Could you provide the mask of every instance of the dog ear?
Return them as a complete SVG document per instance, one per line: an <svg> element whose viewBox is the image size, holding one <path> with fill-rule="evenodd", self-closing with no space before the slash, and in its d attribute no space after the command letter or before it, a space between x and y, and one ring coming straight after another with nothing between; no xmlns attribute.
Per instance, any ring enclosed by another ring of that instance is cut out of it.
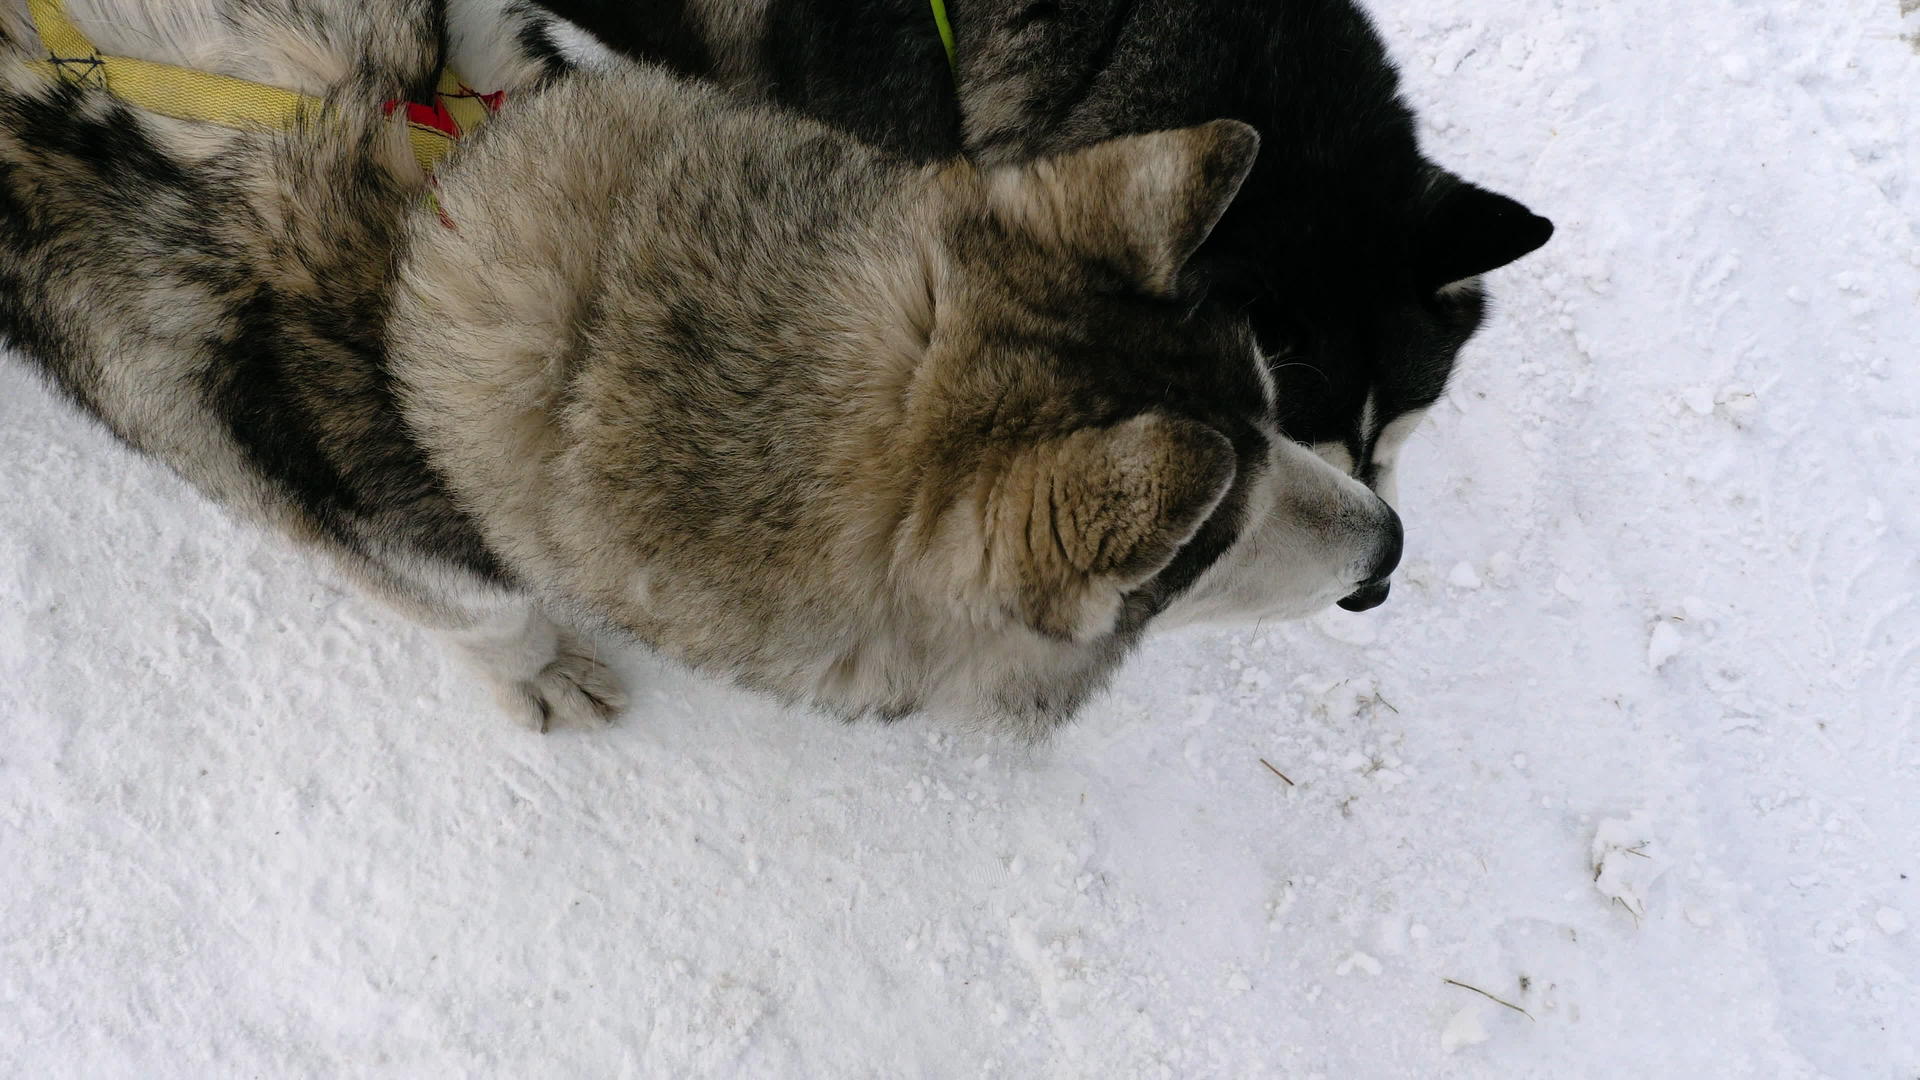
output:
<svg viewBox="0 0 1920 1080"><path fill-rule="evenodd" d="M1117 264L1132 282L1155 295L1174 295L1183 269L1231 203L1258 155L1259 137L1253 128L1235 120L1217 120L1197 126L1113 139L1073 153L996 171L989 183L991 203L1005 219L1079 256Z"/></svg>
<svg viewBox="0 0 1920 1080"><path fill-rule="evenodd" d="M1417 234L1418 285L1430 292L1505 266L1545 245L1554 233L1554 225L1515 200L1448 176L1442 194L1431 204Z"/></svg>
<svg viewBox="0 0 1920 1080"><path fill-rule="evenodd" d="M1233 484L1237 461L1231 443L1217 431L1196 421L1148 412L1110 427L1085 429L1031 446L1016 455L993 483L982 517L992 591L1035 631L1059 639L1084 640L1111 630L1124 594L1161 572L1207 519Z"/></svg>

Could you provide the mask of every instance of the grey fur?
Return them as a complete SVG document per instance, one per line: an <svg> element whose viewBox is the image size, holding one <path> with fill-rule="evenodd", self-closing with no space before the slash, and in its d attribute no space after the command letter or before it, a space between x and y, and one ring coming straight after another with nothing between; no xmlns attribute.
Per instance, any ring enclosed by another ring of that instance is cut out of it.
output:
<svg viewBox="0 0 1920 1080"><path fill-rule="evenodd" d="M1392 514L1366 489L1274 432L1271 382L1242 325L1187 296L1181 266L1233 194L1255 151L1251 131L1230 121L1115 141L1025 167L907 166L815 124L637 67L543 79L479 26L448 31L438 5L412 0L371 13L348 0L196 0L144 25L158 37L177 19L193 37L156 58L221 56L250 76L329 96L332 106L295 133L237 133L137 114L95 89L51 84L18 62L38 51L18 9L0 17L0 333L86 409L222 503L330 556L377 595L446 632L527 725L604 719L623 704L619 685L570 625L617 632L709 672L847 716L898 716L930 705L985 716L1036 736L1072 714L1157 619L1306 613L1374 575ZM430 85L449 39L480 69L518 80L512 102L435 176L440 220L397 127L375 105ZM96 0L75 12L133 26L149 11L136 0Z"/></svg>

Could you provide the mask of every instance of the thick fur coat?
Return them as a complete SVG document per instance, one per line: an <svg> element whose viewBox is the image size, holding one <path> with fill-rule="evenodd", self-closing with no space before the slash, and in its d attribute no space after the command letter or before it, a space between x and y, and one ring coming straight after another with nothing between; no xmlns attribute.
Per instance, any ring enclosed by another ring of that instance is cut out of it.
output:
<svg viewBox="0 0 1920 1080"><path fill-rule="evenodd" d="M27 63L44 53L19 8L0 15L0 333L82 407L220 502L330 556L378 595L445 632L525 723L592 720L620 708L623 693L574 626L613 631L723 677L850 716L956 709L1038 735L1073 713L1154 623L1305 613L1382 579L1400 552L1398 519L1368 490L1278 432L1281 398L1244 322L1209 299L1193 260L1253 165L1257 136L1229 120L1115 140L1020 166L906 162L832 129L643 68L557 74L517 43L420 0L368 8L345 0L76 0L71 11L99 48L269 82L326 100L291 131L236 131L140 113L83 79L50 79ZM426 94L451 53L460 72L510 92L510 103L427 180L382 104Z"/></svg>

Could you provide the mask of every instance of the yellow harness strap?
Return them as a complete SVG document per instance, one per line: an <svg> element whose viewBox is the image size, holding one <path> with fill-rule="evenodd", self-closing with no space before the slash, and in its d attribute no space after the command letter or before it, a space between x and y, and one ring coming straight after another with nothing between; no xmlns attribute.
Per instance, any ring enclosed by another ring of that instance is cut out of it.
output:
<svg viewBox="0 0 1920 1080"><path fill-rule="evenodd" d="M49 58L30 64L52 78L73 84L98 86L128 104L162 116L238 129L292 130L305 118L320 115L327 107L322 99L272 86L171 65L127 57L101 55L65 13L61 0L29 0L29 11ZM500 95L481 95L467 89L450 67L440 74L434 105L387 103L388 110L406 107L411 149L423 168L429 170L452 149L459 135L482 122L499 103Z"/></svg>

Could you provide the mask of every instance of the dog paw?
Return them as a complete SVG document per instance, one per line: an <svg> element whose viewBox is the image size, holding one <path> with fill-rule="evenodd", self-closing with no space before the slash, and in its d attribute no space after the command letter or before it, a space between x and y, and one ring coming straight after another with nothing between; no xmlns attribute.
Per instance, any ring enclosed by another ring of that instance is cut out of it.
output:
<svg viewBox="0 0 1920 1080"><path fill-rule="evenodd" d="M596 657L593 644L534 610L523 608L504 612L453 634L461 652L489 684L502 708L521 726L540 733L557 726L602 727L626 706L627 697L617 676Z"/></svg>
<svg viewBox="0 0 1920 1080"><path fill-rule="evenodd" d="M627 704L627 697L617 677L605 664L575 649L579 641L565 641L559 654L534 676L500 687L502 703L517 722L535 732L544 732L556 727L599 727L607 725Z"/></svg>

